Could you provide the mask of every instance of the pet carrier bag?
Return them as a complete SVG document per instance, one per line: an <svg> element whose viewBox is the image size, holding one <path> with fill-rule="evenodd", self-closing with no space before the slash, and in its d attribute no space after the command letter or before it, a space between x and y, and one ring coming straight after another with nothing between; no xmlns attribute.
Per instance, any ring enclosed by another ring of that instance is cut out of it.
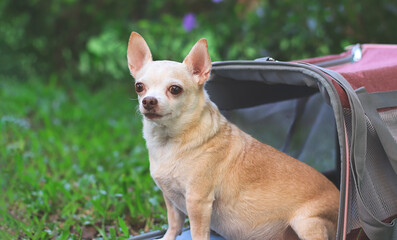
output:
<svg viewBox="0 0 397 240"><path fill-rule="evenodd" d="M353 46L340 55L334 55L292 62L279 62L267 57L253 61L226 61L213 63L210 80L205 86L211 99L219 108L224 116L257 139L278 149L310 165L326 175L340 190L340 200L337 239L344 240L356 239L387 240L397 239L397 45L382 45L367 44ZM162 236L165 231L155 231L131 238L136 239L155 239ZM191 239L189 230L185 229L177 240ZM224 239L214 232L210 239Z"/></svg>

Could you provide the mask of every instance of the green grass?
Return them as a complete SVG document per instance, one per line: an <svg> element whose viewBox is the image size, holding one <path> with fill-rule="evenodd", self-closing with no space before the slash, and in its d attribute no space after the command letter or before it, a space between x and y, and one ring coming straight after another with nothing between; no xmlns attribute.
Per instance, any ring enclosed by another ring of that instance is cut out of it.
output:
<svg viewBox="0 0 397 240"><path fill-rule="evenodd" d="M136 103L132 82L120 83L110 83L100 89L90 90L82 84L74 83L66 87L53 80L48 83L33 80L25 81L14 81L10 79L0 79L0 239L80 239L86 236L94 236L100 239L124 239L129 236L153 228L160 229L165 221L165 212L161 194L150 177L147 153L141 131L141 118L136 112Z"/></svg>

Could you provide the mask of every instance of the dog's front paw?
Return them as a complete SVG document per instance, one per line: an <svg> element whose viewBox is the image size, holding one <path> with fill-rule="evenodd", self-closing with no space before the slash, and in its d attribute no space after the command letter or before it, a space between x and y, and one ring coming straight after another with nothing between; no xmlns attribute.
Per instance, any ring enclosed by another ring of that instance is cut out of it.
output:
<svg viewBox="0 0 397 240"><path fill-rule="evenodd" d="M176 240L176 236L178 235L169 232L168 230L162 238L158 238L158 240Z"/></svg>
<svg viewBox="0 0 397 240"><path fill-rule="evenodd" d="M165 236L161 238L156 238L156 240L176 240L176 238L169 237L165 237Z"/></svg>

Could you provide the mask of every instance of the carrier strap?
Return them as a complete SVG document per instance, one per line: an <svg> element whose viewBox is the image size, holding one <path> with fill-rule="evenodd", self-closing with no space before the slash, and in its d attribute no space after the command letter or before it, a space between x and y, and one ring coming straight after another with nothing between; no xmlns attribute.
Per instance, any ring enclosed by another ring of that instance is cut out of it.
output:
<svg viewBox="0 0 397 240"><path fill-rule="evenodd" d="M352 137L350 149L351 149L351 158L354 164L353 166L353 172L356 178L361 180L363 171L365 164L367 144L367 131L364 111L355 91L344 77L338 73L334 71L316 66L312 66L324 72L338 83L344 90L348 96L349 101L352 113L352 133L354 133Z"/></svg>

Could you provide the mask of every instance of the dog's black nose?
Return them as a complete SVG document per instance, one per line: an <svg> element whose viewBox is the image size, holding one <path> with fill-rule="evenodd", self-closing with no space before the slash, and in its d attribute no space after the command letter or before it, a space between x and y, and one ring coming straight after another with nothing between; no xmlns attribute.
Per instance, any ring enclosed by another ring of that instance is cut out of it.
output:
<svg viewBox="0 0 397 240"><path fill-rule="evenodd" d="M150 110L154 108L158 103L157 99L154 97L146 97L142 100L142 104L143 106L146 110Z"/></svg>

